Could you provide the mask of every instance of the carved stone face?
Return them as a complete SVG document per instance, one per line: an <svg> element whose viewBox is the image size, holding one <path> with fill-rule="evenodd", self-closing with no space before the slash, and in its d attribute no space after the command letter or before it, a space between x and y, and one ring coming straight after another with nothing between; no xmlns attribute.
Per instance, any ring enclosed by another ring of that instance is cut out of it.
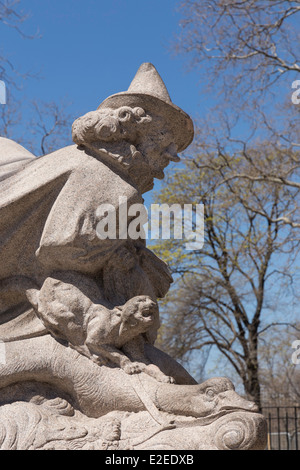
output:
<svg viewBox="0 0 300 470"><path fill-rule="evenodd" d="M143 193L153 188L153 178L163 179L166 166L172 161L178 162L180 160L177 154L176 136L170 127L169 116L162 116L149 114L141 107L132 108L128 106L123 106L117 109L104 108L100 110L90 112L76 120L72 127L72 135L75 143L86 146L112 162L122 166L128 172L138 188Z"/></svg>
<svg viewBox="0 0 300 470"><path fill-rule="evenodd" d="M136 299L136 309L132 317L133 322L149 323L154 321L158 313L158 309L157 305L150 297L146 296L138 296Z"/></svg>
<svg viewBox="0 0 300 470"><path fill-rule="evenodd" d="M153 178L162 179L164 178L164 169L169 165L170 161L178 162L180 160L177 154L177 147L174 141L173 135L169 132L165 132L161 131L155 135L151 134L145 135L141 143L136 147L146 159L150 172L149 176Z"/></svg>
<svg viewBox="0 0 300 470"><path fill-rule="evenodd" d="M239 396L234 390L234 386L229 379L221 377L218 377L210 379L198 386L198 393L191 398L191 402L197 412L198 416L216 416L223 415L225 412L241 410L253 412L257 412L258 408L255 404Z"/></svg>
<svg viewBox="0 0 300 470"><path fill-rule="evenodd" d="M155 326L159 319L158 305L149 296L141 295L142 296L137 296L131 299L124 305L121 316L122 322L120 329L119 335L130 335L130 333L134 333L133 336L137 334L145 332L151 327Z"/></svg>

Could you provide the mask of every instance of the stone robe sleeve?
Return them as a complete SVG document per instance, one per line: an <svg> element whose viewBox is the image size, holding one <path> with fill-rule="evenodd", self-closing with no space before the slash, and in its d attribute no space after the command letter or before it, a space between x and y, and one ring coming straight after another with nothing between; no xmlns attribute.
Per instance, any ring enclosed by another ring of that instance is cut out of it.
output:
<svg viewBox="0 0 300 470"><path fill-rule="evenodd" d="M97 233L97 224L99 220L97 210L101 204L109 204L116 209L115 216L117 223L119 212L119 195L127 198L129 205L142 202L136 190L126 183L106 167L102 166L101 171L95 172L96 168L91 167L72 172L52 207L47 219L36 254L37 258L42 265L50 269L63 270L74 270L84 273L95 274L102 268L112 254L120 245L124 244L126 240L112 239L100 239Z"/></svg>

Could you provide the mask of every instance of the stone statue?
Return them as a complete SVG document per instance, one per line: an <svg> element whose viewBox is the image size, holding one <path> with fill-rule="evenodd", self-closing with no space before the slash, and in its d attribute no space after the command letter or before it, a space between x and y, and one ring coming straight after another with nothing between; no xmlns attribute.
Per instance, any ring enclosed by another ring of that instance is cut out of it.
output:
<svg viewBox="0 0 300 470"><path fill-rule="evenodd" d="M153 188L153 178L163 178L165 167L172 161L180 161L177 153L185 149L193 140L193 123L189 116L172 103L164 83L153 65L146 63L141 66L127 91L110 96L98 108L75 121L72 130L74 144L38 159L12 140L0 138L0 339L5 350L5 359L0 364L0 449L9 449L263 449L266 438L265 420L258 412L256 405L241 398L227 378L213 378L199 385L180 364L154 346L160 322L157 300L165 296L172 281L167 265L150 251L142 238L121 235L120 198L126 198L128 206L143 204L142 194ZM98 237L96 227L103 217L97 210L103 203L115 207L118 237Z"/></svg>

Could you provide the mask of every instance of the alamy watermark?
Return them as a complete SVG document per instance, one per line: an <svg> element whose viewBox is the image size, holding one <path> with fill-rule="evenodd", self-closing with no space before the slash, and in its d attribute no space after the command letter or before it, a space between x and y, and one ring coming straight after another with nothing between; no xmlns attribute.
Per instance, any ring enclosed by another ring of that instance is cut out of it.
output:
<svg viewBox="0 0 300 470"><path fill-rule="evenodd" d="M150 211L142 204L134 204L128 205L128 199L124 196L120 196L117 210L114 205L108 203L100 205L95 213L98 220L96 231L98 238L103 239L133 239L156 240L160 239L167 240L172 239L185 241L185 250L199 250L203 247L204 239L204 204L174 204L170 205L166 204L151 204Z"/></svg>
<svg viewBox="0 0 300 470"><path fill-rule="evenodd" d="M2 105L6 104L6 86L4 81L0 80L0 104Z"/></svg>
<svg viewBox="0 0 300 470"><path fill-rule="evenodd" d="M300 340L295 340L292 344L292 348L297 350L292 354L292 355L291 359L293 364L297 365L300 364Z"/></svg>
<svg viewBox="0 0 300 470"><path fill-rule="evenodd" d="M292 89L296 89L297 90L293 92L292 95L291 99L293 104L297 105L300 104L300 80L295 80L292 84Z"/></svg>

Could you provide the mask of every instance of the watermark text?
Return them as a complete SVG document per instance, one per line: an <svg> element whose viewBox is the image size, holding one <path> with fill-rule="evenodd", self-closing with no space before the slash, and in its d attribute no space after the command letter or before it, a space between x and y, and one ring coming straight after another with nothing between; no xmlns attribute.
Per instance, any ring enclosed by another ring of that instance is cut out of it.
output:
<svg viewBox="0 0 300 470"><path fill-rule="evenodd" d="M291 359L293 364L297 365L300 364L300 340L295 340L292 344L292 348L297 350L292 354L292 355Z"/></svg>
<svg viewBox="0 0 300 470"><path fill-rule="evenodd" d="M168 240L172 239L185 241L185 250L199 250L203 247L204 239L204 208L203 204L174 204L170 205L166 204L151 204L150 211L142 204L135 204L129 205L126 196L120 196L118 207L108 203L100 205L96 212L97 222L96 232L99 239L121 239Z"/></svg>
<svg viewBox="0 0 300 470"><path fill-rule="evenodd" d="M2 105L6 104L6 86L4 81L0 80L0 104Z"/></svg>
<svg viewBox="0 0 300 470"><path fill-rule="evenodd" d="M300 80L295 80L292 84L292 88L297 90L293 92L292 95L291 99L293 104L297 105L300 104Z"/></svg>

